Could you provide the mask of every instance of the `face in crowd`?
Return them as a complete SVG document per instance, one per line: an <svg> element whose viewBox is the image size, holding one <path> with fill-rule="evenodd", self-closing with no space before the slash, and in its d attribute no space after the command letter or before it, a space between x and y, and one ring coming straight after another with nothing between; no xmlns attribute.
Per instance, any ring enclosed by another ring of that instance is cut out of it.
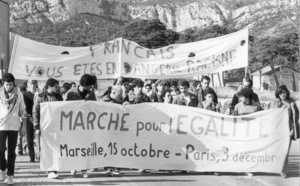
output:
<svg viewBox="0 0 300 186"><path fill-rule="evenodd" d="M49 86L48 87L47 91L49 92L47 93L58 93L60 89L59 86L59 84L55 84L53 87Z"/></svg>
<svg viewBox="0 0 300 186"><path fill-rule="evenodd" d="M251 83L244 80L243 81L243 86L241 87L246 88L251 88Z"/></svg>
<svg viewBox="0 0 300 186"><path fill-rule="evenodd" d="M173 91L176 91L174 90L178 87L174 86L172 86L169 88Z"/></svg>
<svg viewBox="0 0 300 186"><path fill-rule="evenodd" d="M151 83L153 84L151 85L152 87L152 89L155 93L157 91L157 87L156 87L155 83Z"/></svg>
<svg viewBox="0 0 300 186"><path fill-rule="evenodd" d="M281 90L283 91L279 94L279 98L282 100L285 100L287 98L287 94L286 90Z"/></svg>
<svg viewBox="0 0 300 186"><path fill-rule="evenodd" d="M201 84L200 83L196 85L198 86L195 87L196 90L199 90L201 88Z"/></svg>
<svg viewBox="0 0 300 186"><path fill-rule="evenodd" d="M30 91L35 89L36 87L37 89L37 81L33 80L28 80L27 83L27 89Z"/></svg>
<svg viewBox="0 0 300 186"><path fill-rule="evenodd" d="M142 93L142 87L138 85L133 88L134 90L135 95L138 95Z"/></svg>
<svg viewBox="0 0 300 186"><path fill-rule="evenodd" d="M4 88L7 92L11 92L13 87L13 82L8 82L4 81L4 85L3 83Z"/></svg>
<svg viewBox="0 0 300 186"><path fill-rule="evenodd" d="M149 84L146 86L145 87L146 91L148 94L151 90L151 88Z"/></svg>
<svg viewBox="0 0 300 186"><path fill-rule="evenodd" d="M165 100L168 104L172 104L172 96L170 92L166 92L165 96Z"/></svg>
<svg viewBox="0 0 300 186"><path fill-rule="evenodd" d="M128 93L130 89L129 82L124 82L122 85L122 87L123 91L127 93L127 91Z"/></svg>
<svg viewBox="0 0 300 186"><path fill-rule="evenodd" d="M210 94L206 94L205 99L208 101L213 102L214 96L212 93L208 93Z"/></svg>
<svg viewBox="0 0 300 186"><path fill-rule="evenodd" d="M163 92L165 88L166 87L162 84L158 84L157 89L158 92Z"/></svg>
<svg viewBox="0 0 300 186"><path fill-rule="evenodd" d="M205 88L209 87L210 81L205 79L204 78L201 82L201 86L203 89L207 89Z"/></svg>
<svg viewBox="0 0 300 186"><path fill-rule="evenodd" d="M65 94L67 92L66 88L62 86L61 88L60 86L60 92L61 94Z"/></svg>
<svg viewBox="0 0 300 186"><path fill-rule="evenodd" d="M184 86L180 85L179 88L181 93L183 94L187 94L188 92L189 87L188 86Z"/></svg>

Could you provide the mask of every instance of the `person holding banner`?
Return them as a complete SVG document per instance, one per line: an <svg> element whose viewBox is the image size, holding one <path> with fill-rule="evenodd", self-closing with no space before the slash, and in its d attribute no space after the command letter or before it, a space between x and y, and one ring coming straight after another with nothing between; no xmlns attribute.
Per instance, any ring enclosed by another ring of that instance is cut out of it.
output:
<svg viewBox="0 0 300 186"><path fill-rule="evenodd" d="M40 104L45 102L62 101L63 101L62 96L58 93L59 91L59 83L56 79L52 78L51 78L46 81L46 83L43 94L41 93L35 98L32 110L33 123L36 135L37 136L39 142L40 130ZM50 179L56 179L60 177L57 175L57 171L49 171L47 177ZM37 147L38 147L37 150L39 150L39 146L40 144L38 142Z"/></svg>
<svg viewBox="0 0 300 186"><path fill-rule="evenodd" d="M173 101L173 104L182 105L186 106L197 107L198 105L198 101L197 96L188 92L189 87L190 85L188 81L184 80L180 80L178 84L179 84L179 87L181 94L175 97Z"/></svg>
<svg viewBox="0 0 300 186"><path fill-rule="evenodd" d="M289 149L287 155L286 155L284 164L283 169L281 175L283 178L287 178L286 170L288 163L288 158L291 145L291 140L294 140L299 139L299 111L295 103L290 97L290 93L286 86L282 85L276 88L275 94L276 100L272 101L270 105L270 108L284 108L284 107L288 109L289 117L290 140L289 145Z"/></svg>
<svg viewBox="0 0 300 186"><path fill-rule="evenodd" d="M15 152L17 144L18 137L18 133L20 126L20 117L24 118L27 116L26 109L22 93L15 87L15 80L14 76L10 73L5 73L3 79L4 85L0 89L0 181L4 181L6 177L7 185L13 185L13 180L15 165L16 154ZM5 155L6 147L6 143L8 152L7 155L7 161Z"/></svg>
<svg viewBox="0 0 300 186"><path fill-rule="evenodd" d="M95 79L92 75L88 74L85 74L81 76L79 83L80 85L71 89L66 93L66 97L65 101L80 100L87 100L96 101L96 97L94 91L91 90L94 85L96 84ZM81 175L83 178L87 178L90 176L87 174L87 170L81 170ZM76 170L71 170L71 174L74 175L76 174Z"/></svg>
<svg viewBox="0 0 300 186"><path fill-rule="evenodd" d="M236 116L249 114L262 110L262 109L259 103L253 101L253 90L249 88L242 88L237 94L238 98L242 101L235 105L235 107L232 115Z"/></svg>
<svg viewBox="0 0 300 186"><path fill-rule="evenodd" d="M241 101L235 107L232 115L237 116L250 114L258 111L262 110L262 109L259 103L253 101L253 90L249 88L242 88L237 94L238 97ZM245 173L249 176L253 176L253 173L247 172L249 173Z"/></svg>
<svg viewBox="0 0 300 186"><path fill-rule="evenodd" d="M259 99L257 94L253 92L252 88L253 84L253 81L249 78L244 78L243 81L241 88L240 86L239 88L237 92L238 92L243 88L248 88L252 90L252 101L259 103ZM232 113L235 107L235 105L239 103L239 99L237 95L238 94L234 94L233 99L232 99L230 108L231 112Z"/></svg>
<svg viewBox="0 0 300 186"><path fill-rule="evenodd" d="M94 91L91 90L94 85L96 84L95 80L92 75L88 74L84 74L80 79L80 85L76 87L70 89L66 94L66 101L73 100L92 100L97 101Z"/></svg>

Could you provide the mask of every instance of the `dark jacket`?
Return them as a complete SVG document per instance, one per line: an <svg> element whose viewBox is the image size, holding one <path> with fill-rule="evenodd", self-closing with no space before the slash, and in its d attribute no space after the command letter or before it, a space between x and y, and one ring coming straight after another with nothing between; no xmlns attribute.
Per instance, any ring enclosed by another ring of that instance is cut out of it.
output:
<svg viewBox="0 0 300 186"><path fill-rule="evenodd" d="M35 129L39 129L40 125L40 103L46 102L59 101L63 101L62 96L56 93L50 94L46 92L42 92L44 93L39 94L34 101L34 104L32 110L33 122Z"/></svg>
<svg viewBox="0 0 300 186"><path fill-rule="evenodd" d="M189 101L188 106L185 100L183 95L181 94L175 97L172 104L182 105L186 106L197 107L198 105L198 100L196 95L189 93L188 93L190 97L190 103Z"/></svg>
<svg viewBox="0 0 300 186"><path fill-rule="evenodd" d="M23 94L25 106L26 106L26 110L27 114L30 114L28 115L32 116L32 111L34 103L34 94L30 93L32 92L27 91L26 90Z"/></svg>
<svg viewBox="0 0 300 186"><path fill-rule="evenodd" d="M71 89L67 92L65 96L66 100L64 101L79 100L95 100L95 101L97 100L95 95L94 91L90 90L85 90L85 92L80 92L79 90L79 86L77 87L75 87Z"/></svg>

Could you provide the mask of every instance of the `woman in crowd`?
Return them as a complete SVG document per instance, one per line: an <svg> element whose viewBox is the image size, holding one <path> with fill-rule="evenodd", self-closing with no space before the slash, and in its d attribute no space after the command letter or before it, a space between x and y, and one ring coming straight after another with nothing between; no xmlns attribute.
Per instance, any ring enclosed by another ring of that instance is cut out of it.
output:
<svg viewBox="0 0 300 186"><path fill-rule="evenodd" d="M20 127L20 117L24 118L27 116L23 96L21 92L15 87L15 80L14 76L10 73L5 73L3 79L3 85L0 89L0 111L1 109L0 116L0 181L7 179L7 184L13 185L13 180L15 165L16 154L15 151L17 143L18 136L18 132ZM6 146L8 151L7 156L7 161L5 156Z"/></svg>
<svg viewBox="0 0 300 186"><path fill-rule="evenodd" d="M253 96L252 98L253 92L253 90L249 88L242 88L237 94L237 95L240 100L241 101L237 104L235 106L233 113L234 116L246 115L249 114L262 110L262 109L259 103L253 101ZM253 173L247 172L249 173L245 173L249 176L253 176Z"/></svg>
<svg viewBox="0 0 300 186"><path fill-rule="evenodd" d="M221 108L220 104L218 104L214 103L214 90L211 88L209 87L205 89L204 92L205 101L201 102L199 102L198 107L201 108L212 111L217 112L221 113L220 112L220 106Z"/></svg>
<svg viewBox="0 0 300 186"><path fill-rule="evenodd" d="M285 85L281 85L276 89L275 94L276 100L275 100L272 102L271 103L270 108L284 108L284 107L288 109L289 117L289 121L290 137L289 148L288 152L289 152L291 146L291 140L295 140L299 138L299 122L298 124L299 116L299 111L295 103L290 97L290 93L286 86ZM288 162L288 159L289 153L288 153L285 159L284 165L283 168L281 175L284 179L285 178L287 177L286 170Z"/></svg>
<svg viewBox="0 0 300 186"><path fill-rule="evenodd" d="M240 100L241 101L237 104L236 104L232 115L236 116L249 114L262 110L262 109L259 103L253 101L253 96L252 98L253 93L253 90L249 88L242 88L241 91L238 92L237 95Z"/></svg>

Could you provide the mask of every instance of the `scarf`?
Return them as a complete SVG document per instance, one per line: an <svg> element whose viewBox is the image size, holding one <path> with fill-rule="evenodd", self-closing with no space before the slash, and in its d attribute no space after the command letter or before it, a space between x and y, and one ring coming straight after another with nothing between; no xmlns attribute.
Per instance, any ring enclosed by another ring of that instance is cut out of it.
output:
<svg viewBox="0 0 300 186"><path fill-rule="evenodd" d="M135 93L133 92L128 94L129 100L130 103L132 104L136 104L145 102L147 97L145 94L141 93L137 95L133 94Z"/></svg>
<svg viewBox="0 0 300 186"><path fill-rule="evenodd" d="M10 97L8 93L3 86L2 88L1 86L0 91L0 100L1 104L2 104L6 107L7 111L8 111L6 116L2 119L4 119L11 113L15 106L17 102L18 98L18 92L17 88L13 87L11 92L12 92L11 96Z"/></svg>

